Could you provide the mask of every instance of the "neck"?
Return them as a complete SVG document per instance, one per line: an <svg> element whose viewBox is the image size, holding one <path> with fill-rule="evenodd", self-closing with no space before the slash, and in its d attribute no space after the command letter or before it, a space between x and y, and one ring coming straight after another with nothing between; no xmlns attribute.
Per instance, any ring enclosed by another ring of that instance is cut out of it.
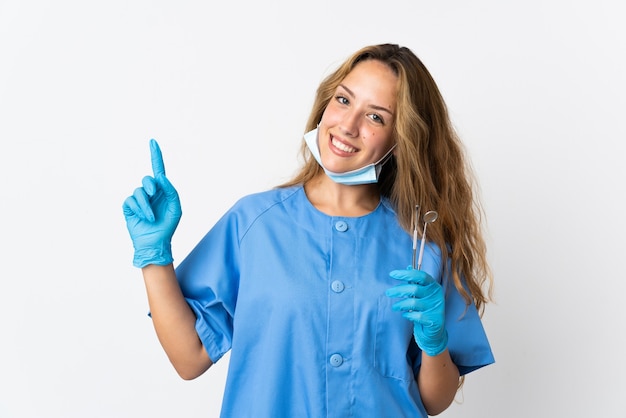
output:
<svg viewBox="0 0 626 418"><path fill-rule="evenodd" d="M320 211L330 216L337 216L354 217L363 216L375 210L378 205L380 200L380 196L377 184L351 185L349 186L336 183L329 178L323 173L322 173L304 185L306 195L313 206Z"/></svg>

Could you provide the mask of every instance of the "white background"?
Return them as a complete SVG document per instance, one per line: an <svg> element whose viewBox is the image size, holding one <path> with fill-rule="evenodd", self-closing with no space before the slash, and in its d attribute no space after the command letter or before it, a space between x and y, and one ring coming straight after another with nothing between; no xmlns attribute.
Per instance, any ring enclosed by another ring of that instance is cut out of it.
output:
<svg viewBox="0 0 626 418"><path fill-rule="evenodd" d="M354 50L371 43L392 42L410 47L427 65L440 87L478 175L488 223L489 256L496 277L496 302L488 307L484 319L497 363L468 376L463 393L442 417L626 417L624 344L624 208L626 137L626 29L621 1L455 1L389 0L229 2L159 1L0 0L0 263L0 417L16 418L218 416L228 357L197 380L186 382L176 376L154 336L140 271L131 266L132 248L121 211L122 202L150 171L148 138L157 138L163 150L167 172L182 197L184 215L174 240L175 257L179 262L223 212L241 195L269 188L289 178L298 166L297 152L315 89L323 77Z"/></svg>

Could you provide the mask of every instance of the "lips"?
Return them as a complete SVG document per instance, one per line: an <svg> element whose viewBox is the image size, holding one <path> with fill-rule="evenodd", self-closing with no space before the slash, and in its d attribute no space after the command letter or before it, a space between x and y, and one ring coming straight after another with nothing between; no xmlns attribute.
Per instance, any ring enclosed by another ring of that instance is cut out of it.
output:
<svg viewBox="0 0 626 418"><path fill-rule="evenodd" d="M344 143L340 141L334 137L331 137L331 143L334 147L343 152L348 153L354 153L358 151L358 149Z"/></svg>

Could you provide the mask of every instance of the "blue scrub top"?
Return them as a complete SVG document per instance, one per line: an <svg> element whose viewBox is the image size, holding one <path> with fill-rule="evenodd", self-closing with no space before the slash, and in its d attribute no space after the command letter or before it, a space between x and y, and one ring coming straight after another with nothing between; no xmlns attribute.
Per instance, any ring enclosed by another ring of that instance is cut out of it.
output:
<svg viewBox="0 0 626 418"><path fill-rule="evenodd" d="M272 190L243 197L223 216L175 270L183 292L197 317L196 330L210 358L215 362L231 349L228 374L222 408L223 417L427 417L414 377L420 366L421 353L413 338L412 323L390 308L395 301L385 295L385 290L400 283L388 276L391 270L406 268L412 260L412 237L400 227L390 203L384 199L373 212L361 217L343 217L329 216L317 210L307 199L302 186ZM468 307L453 285L447 286L447 278L443 277L440 253L433 245L427 245L421 268L446 286L446 325L449 336L449 353L462 374L492 363L494 359L480 319L473 304Z"/></svg>

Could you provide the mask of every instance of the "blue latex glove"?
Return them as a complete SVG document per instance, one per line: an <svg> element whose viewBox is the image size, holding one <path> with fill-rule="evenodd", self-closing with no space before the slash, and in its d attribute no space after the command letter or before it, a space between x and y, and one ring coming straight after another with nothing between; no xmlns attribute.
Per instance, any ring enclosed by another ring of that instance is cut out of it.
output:
<svg viewBox="0 0 626 418"><path fill-rule="evenodd" d="M386 291L386 295L393 298L403 298L392 306L392 310L403 312L402 316L414 322L414 337L419 347L430 356L435 356L445 351L448 341L448 336L445 327L445 302L444 291L441 285L427 273L421 270L415 270L410 267L405 270L395 270L389 273L392 278L402 281L403 283L391 288Z"/></svg>
<svg viewBox="0 0 626 418"><path fill-rule="evenodd" d="M156 140L150 139L150 148L153 173L154 177L147 176L142 179L142 187L137 188L123 203L123 211L134 248L133 266L142 268L150 264L167 265L173 262L171 247L171 240L182 215L180 202L177 191L166 177L161 151Z"/></svg>

